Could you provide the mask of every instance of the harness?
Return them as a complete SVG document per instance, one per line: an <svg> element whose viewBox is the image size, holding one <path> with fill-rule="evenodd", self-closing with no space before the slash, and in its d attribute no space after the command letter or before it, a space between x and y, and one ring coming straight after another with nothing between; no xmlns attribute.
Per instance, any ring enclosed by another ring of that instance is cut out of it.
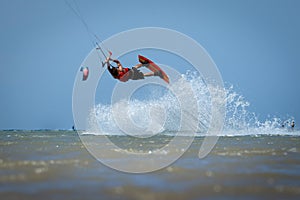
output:
<svg viewBox="0 0 300 200"><path fill-rule="evenodd" d="M115 78L118 79L123 82L125 82L129 80L131 76L131 73L129 71L131 70L128 68L123 68L123 70L121 71L119 71L118 76Z"/></svg>

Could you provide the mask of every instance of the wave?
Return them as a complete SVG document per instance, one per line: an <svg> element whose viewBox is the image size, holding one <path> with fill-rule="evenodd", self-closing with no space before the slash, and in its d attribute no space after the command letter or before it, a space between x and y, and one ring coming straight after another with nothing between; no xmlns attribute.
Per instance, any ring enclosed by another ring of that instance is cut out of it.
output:
<svg viewBox="0 0 300 200"><path fill-rule="evenodd" d="M211 119L211 95L205 82L198 72L187 71L185 74L182 74L178 81L171 86L176 89L176 94L171 90L164 88L155 86L139 91L141 95L133 95L128 102L121 100L111 105L101 104L97 104L92 111L91 109L88 130L81 134L104 135L125 135L129 133L129 135L147 135L157 133L169 135L175 134L186 135L206 136L209 128L213 122ZM300 135L299 131L293 129L289 126L294 119L292 118L285 120L276 117L263 121L259 121L255 113L249 111L250 104L242 95L235 91L233 85L225 88L226 109L224 125L222 133L216 133L220 136L264 135ZM192 95L196 100L196 104L190 103ZM210 91L218 92L219 88L214 88ZM190 111L197 110L196 114ZM143 96L143 98L139 98L135 96ZM185 103L185 107L181 106ZM118 113L114 113L117 109ZM181 100L178 100L178 95ZM219 100L224 102L224 99Z"/></svg>

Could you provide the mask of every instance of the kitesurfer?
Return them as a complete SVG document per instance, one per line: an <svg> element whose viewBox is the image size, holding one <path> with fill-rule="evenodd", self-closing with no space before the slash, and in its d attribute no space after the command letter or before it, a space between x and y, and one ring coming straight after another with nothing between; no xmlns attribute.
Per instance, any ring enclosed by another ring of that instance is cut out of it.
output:
<svg viewBox="0 0 300 200"><path fill-rule="evenodd" d="M291 125L292 130L293 130L295 126L295 122L293 121L292 120Z"/></svg>
<svg viewBox="0 0 300 200"><path fill-rule="evenodd" d="M123 67L119 60L110 58L110 55L106 60L105 62L107 63L107 68L110 73L114 78L124 82L128 81L130 79L135 80L144 79L144 77L155 76L157 76L162 77L162 73L160 71L154 72L143 73L139 70L138 69L143 66L146 66L147 64L148 63L138 64L131 68L133 69ZM116 63L118 67L114 67L110 65L109 61L112 61Z"/></svg>

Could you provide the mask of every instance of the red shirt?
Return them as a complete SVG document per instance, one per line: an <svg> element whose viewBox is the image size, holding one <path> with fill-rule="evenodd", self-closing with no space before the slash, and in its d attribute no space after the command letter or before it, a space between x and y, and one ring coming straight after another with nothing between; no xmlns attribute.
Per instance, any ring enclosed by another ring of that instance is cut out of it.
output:
<svg viewBox="0 0 300 200"><path fill-rule="evenodd" d="M123 70L118 72L118 76L115 78L118 79L123 82L125 82L129 80L130 76L129 70L131 69L128 68L123 68Z"/></svg>

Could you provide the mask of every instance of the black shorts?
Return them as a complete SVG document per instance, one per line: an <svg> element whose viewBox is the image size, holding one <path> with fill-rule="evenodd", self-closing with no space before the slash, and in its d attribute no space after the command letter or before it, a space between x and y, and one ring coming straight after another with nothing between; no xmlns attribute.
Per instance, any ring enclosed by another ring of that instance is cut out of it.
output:
<svg viewBox="0 0 300 200"><path fill-rule="evenodd" d="M129 79L135 80L144 79L144 74L140 71L137 69L133 67L130 71L131 75L130 77L132 77Z"/></svg>

